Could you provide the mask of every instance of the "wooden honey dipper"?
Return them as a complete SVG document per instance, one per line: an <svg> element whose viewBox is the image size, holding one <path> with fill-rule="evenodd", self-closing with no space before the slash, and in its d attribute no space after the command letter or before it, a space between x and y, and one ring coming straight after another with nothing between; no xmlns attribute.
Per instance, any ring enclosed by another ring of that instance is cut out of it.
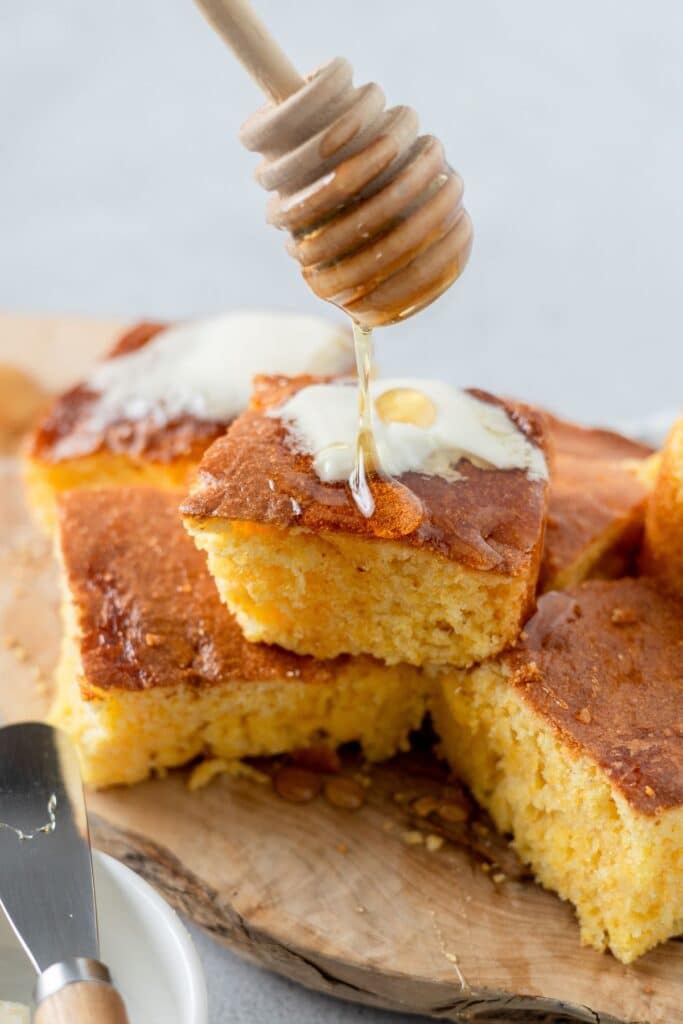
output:
<svg viewBox="0 0 683 1024"><path fill-rule="evenodd" d="M271 101L244 123L239 136L246 147L264 155L255 175L260 184L275 195L268 202L268 222L289 232L288 251L300 262L305 280L317 295L342 307L359 325L369 328L405 319L432 302L458 278L467 263L472 243L472 223L462 203L464 180L448 165L441 143L432 136L418 136L418 119L412 108L401 106L386 109L383 90L373 83L354 88L350 63L337 57L303 79L259 20L247 0L196 0L200 8Z"/></svg>

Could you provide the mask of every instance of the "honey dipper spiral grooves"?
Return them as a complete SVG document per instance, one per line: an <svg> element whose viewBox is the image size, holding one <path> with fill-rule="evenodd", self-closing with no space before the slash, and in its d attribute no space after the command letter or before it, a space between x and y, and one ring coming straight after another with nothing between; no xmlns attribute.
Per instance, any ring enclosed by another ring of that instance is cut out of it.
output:
<svg viewBox="0 0 683 1024"><path fill-rule="evenodd" d="M412 108L401 106L386 109L383 92L374 82L354 88L350 63L337 57L313 73L301 88L279 104L267 104L243 125L240 138L246 147L264 156L255 176L263 188L276 194L268 202L268 222L289 231L288 250L300 263L305 280L317 295L345 309L354 320L369 328L405 319L433 301L455 281L465 267L472 245L472 225L463 203L463 179L448 165L441 143L431 135L418 136L418 119Z"/></svg>

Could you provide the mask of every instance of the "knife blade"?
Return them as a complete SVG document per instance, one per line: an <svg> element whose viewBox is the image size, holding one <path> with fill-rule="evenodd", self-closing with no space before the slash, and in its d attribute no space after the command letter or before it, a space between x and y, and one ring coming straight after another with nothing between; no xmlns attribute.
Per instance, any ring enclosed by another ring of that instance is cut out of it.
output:
<svg viewBox="0 0 683 1024"><path fill-rule="evenodd" d="M19 939L36 970L40 973L57 961L76 956L96 959L100 955L87 818L78 762L74 748L66 735L42 723L26 723L0 729L0 901Z"/></svg>
<svg viewBox="0 0 683 1024"><path fill-rule="evenodd" d="M77 754L68 736L44 723L23 723L0 728L0 903L38 975L36 1021L89 1021L127 1023L123 1002L111 986L107 968L99 962L99 942L88 824Z"/></svg>

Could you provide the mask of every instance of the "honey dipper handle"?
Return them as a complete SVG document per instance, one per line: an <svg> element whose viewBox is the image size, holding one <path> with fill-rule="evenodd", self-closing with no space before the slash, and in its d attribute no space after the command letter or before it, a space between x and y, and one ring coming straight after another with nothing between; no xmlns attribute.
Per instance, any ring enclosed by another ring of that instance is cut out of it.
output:
<svg viewBox="0 0 683 1024"><path fill-rule="evenodd" d="M258 17L248 0L195 0L214 29L218 32L262 90L278 104L302 87L304 82L286 55Z"/></svg>

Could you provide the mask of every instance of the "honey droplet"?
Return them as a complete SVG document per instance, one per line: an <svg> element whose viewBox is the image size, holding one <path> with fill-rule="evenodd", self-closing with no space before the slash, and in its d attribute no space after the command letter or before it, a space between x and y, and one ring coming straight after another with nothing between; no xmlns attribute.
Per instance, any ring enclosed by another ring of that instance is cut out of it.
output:
<svg viewBox="0 0 683 1024"><path fill-rule="evenodd" d="M436 409L429 397L419 390L411 388L394 388L380 394L375 401L375 407L381 419L387 423L395 422L406 423L425 429L433 425L436 417Z"/></svg>
<svg viewBox="0 0 683 1024"><path fill-rule="evenodd" d="M467 821L469 815L467 810L458 804L447 802L440 804L437 810L439 817L444 821L455 824Z"/></svg>
<svg viewBox="0 0 683 1024"><path fill-rule="evenodd" d="M296 803L306 803L312 801L319 793L322 787L322 780L320 776L304 769L288 765L279 769L273 779L274 788L280 797L289 802Z"/></svg>
<svg viewBox="0 0 683 1024"><path fill-rule="evenodd" d="M363 787L353 779L342 776L329 779L325 785L324 794L329 803L336 807L348 810L356 810L363 806L365 799L365 793Z"/></svg>
<svg viewBox="0 0 683 1024"><path fill-rule="evenodd" d="M420 817L427 817L438 808L439 802L436 798L430 795L426 795L417 799L412 806L415 813Z"/></svg>
<svg viewBox="0 0 683 1024"><path fill-rule="evenodd" d="M335 774L341 771L341 760L336 750L325 746L313 746L292 751L292 760L297 766L306 770L323 774Z"/></svg>

